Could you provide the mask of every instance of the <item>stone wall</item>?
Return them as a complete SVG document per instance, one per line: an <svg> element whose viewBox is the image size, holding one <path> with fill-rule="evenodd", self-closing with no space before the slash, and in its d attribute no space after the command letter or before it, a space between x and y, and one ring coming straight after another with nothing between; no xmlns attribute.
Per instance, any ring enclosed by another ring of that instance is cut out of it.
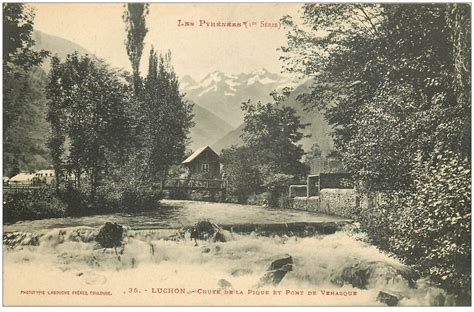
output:
<svg viewBox="0 0 474 312"><path fill-rule="evenodd" d="M355 209L359 205L359 201L355 189L323 189L320 191L319 202L319 212L350 218Z"/></svg>
<svg viewBox="0 0 474 312"><path fill-rule="evenodd" d="M319 210L319 197L294 197L292 201L292 208L294 209L301 210L318 212Z"/></svg>
<svg viewBox="0 0 474 312"><path fill-rule="evenodd" d="M320 196L306 197L295 197L292 201L292 209L311 211L323 213L350 218L357 205L359 205L359 201L355 189L322 189L320 192Z"/></svg>

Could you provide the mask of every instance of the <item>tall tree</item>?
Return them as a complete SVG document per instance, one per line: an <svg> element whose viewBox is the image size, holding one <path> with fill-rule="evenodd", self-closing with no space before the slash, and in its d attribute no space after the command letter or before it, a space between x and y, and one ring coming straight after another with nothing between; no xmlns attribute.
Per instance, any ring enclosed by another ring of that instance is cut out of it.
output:
<svg viewBox="0 0 474 312"><path fill-rule="evenodd" d="M265 167L268 173L281 173L296 176L300 176L304 174L307 168L300 161L305 152L298 143L303 137L302 131L307 125L301 123L299 118L294 109L287 106L280 106L280 100L276 99L276 103L268 103L264 104L260 103L254 104L249 101L241 105L245 113L244 118L244 132L242 135L245 145L251 149L262 168Z"/></svg>
<svg viewBox="0 0 474 312"><path fill-rule="evenodd" d="M86 174L90 183L90 194L94 197L100 180L112 165L126 156L129 142L129 122L124 112L127 98L125 87L118 72L112 70L104 63L86 56L79 56L76 52L61 63L57 58L53 58L50 81L47 87L47 96L49 100L48 120L52 123L52 135L49 144L58 178L65 167L72 169L79 184L81 180L81 175Z"/></svg>
<svg viewBox="0 0 474 312"><path fill-rule="evenodd" d="M39 140L35 140L34 130L30 128L34 125L42 128L41 120L45 101L41 90L45 79L41 70L31 70L36 66L40 64L49 53L43 50L39 51L33 51L34 41L31 37L33 29L34 10L20 3L3 3L3 10L3 145L4 174L13 175L22 170L31 170L47 166L47 162L44 158L45 153L41 149ZM39 162L34 159L43 158ZM44 129L36 129L41 131Z"/></svg>
<svg viewBox="0 0 474 312"><path fill-rule="evenodd" d="M183 158L188 140L189 131L193 124L192 104L188 103L180 92L178 80L171 65L171 55L169 52L165 55L158 55L152 46L149 58L149 71L144 83L143 93L141 94L142 106L142 115L145 116L144 120L145 124L143 134L144 145L146 150L147 168L148 174L152 180L158 180L166 177L169 167L174 164L179 164Z"/></svg>
<svg viewBox="0 0 474 312"><path fill-rule="evenodd" d="M413 181L410 176L414 155L419 150L424 152L423 156L428 159L432 151L439 146L458 151L464 155L470 155L470 95L466 88L471 85L466 73L470 72L470 60L463 51L470 51L470 28L459 26L470 19L468 6L460 5L430 4L309 4L304 6L304 25L297 25L287 16L283 21L290 29L287 46L283 48L288 69L313 78L314 82L311 93L300 98L309 109L321 109L335 129L335 144L355 178L366 181L368 188L377 187L397 189L410 187Z"/></svg>
<svg viewBox="0 0 474 312"><path fill-rule="evenodd" d="M125 5L126 8L123 17L126 26L127 38L125 42L127 53L132 66L133 76L133 83L134 93L138 95L141 83L140 76L140 69L139 71L141 57L143 52L144 44L144 39L148 31L146 24L146 16L149 12L148 5L147 3L129 3Z"/></svg>
<svg viewBox="0 0 474 312"><path fill-rule="evenodd" d="M293 108L281 105L285 97L273 94L275 103L253 103L249 100L241 105L244 112L244 131L242 135L244 146L240 147L232 147L221 152L224 173L230 185L229 194L240 202L245 202L252 193L259 193L266 190L271 194L270 205L280 205L281 196L288 190L288 184L293 180L297 180L306 173L308 168L300 161L305 152L298 143L303 136L302 131L307 125L301 123L299 117Z"/></svg>

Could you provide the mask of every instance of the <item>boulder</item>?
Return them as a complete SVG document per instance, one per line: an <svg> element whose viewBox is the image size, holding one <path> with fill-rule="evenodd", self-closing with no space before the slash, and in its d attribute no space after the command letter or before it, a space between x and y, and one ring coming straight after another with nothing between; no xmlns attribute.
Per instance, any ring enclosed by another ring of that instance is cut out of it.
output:
<svg viewBox="0 0 474 312"><path fill-rule="evenodd" d="M202 220L195 224L191 232L191 239L195 239L206 240L214 236L214 235L218 229L218 226L208 220Z"/></svg>
<svg viewBox="0 0 474 312"><path fill-rule="evenodd" d="M362 289L366 289L370 288L402 285L413 288L415 286L414 273L412 270L405 266L392 264L382 261L359 261L350 263L342 269L342 272L332 279L332 282L338 285L350 284L354 287Z"/></svg>
<svg viewBox="0 0 474 312"><path fill-rule="evenodd" d="M191 232L191 239L198 240L196 239L202 240L206 240L211 239L215 242L226 242L233 239L231 232L223 229L218 225L208 220L202 220L195 224Z"/></svg>
<svg viewBox="0 0 474 312"><path fill-rule="evenodd" d="M265 274L261 278L257 286L257 287L261 287L265 285L272 284L273 286L277 286L280 283L287 273L293 270L293 260L291 256L287 254L276 257L276 259L272 261Z"/></svg>
<svg viewBox="0 0 474 312"><path fill-rule="evenodd" d="M390 293L385 291L380 291L377 296L376 300L389 306L396 306L400 300L400 298L395 294Z"/></svg>
<svg viewBox="0 0 474 312"><path fill-rule="evenodd" d="M110 248L122 246L123 240L123 234L124 230L122 226L116 223L106 222L104 226L102 226L98 234L95 239L99 243L101 247L106 248Z"/></svg>
<svg viewBox="0 0 474 312"><path fill-rule="evenodd" d="M213 238L215 242L225 242L232 241L233 239L232 233L230 231L222 229L220 229L215 233L214 238Z"/></svg>

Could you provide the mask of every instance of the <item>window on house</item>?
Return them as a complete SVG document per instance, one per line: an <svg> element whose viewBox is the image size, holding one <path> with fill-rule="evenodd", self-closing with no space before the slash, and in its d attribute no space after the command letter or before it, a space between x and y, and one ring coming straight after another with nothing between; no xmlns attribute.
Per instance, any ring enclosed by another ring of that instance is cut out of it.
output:
<svg viewBox="0 0 474 312"><path fill-rule="evenodd" d="M210 167L209 164L202 164L202 172L209 172Z"/></svg>

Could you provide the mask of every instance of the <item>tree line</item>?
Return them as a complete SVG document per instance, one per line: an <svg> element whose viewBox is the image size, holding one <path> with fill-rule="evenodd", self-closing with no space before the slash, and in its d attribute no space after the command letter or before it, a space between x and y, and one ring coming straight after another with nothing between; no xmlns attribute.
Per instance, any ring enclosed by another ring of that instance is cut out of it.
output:
<svg viewBox="0 0 474 312"><path fill-rule="evenodd" d="M460 305L470 301L471 269L471 79L470 7L466 4L308 4L303 7L303 23L297 23L288 15L281 20L288 30L287 46L282 47L285 70L312 79L312 91L300 97L307 110L322 110L334 130L332 135L338 152L347 170L355 180L359 195L371 197L382 192L387 200L373 207L360 208L352 213L376 245L392 253L440 286L458 295Z"/></svg>
<svg viewBox="0 0 474 312"><path fill-rule="evenodd" d="M190 129L193 124L192 105L187 103L180 92L178 79L171 64L171 53L159 54L152 46L148 59L148 74L142 78L139 69L146 33L146 17L148 13L148 5L131 3L125 5L123 18L127 35L125 45L132 67L132 74L112 68L104 61L90 55L80 55L76 52L62 60L55 56L51 56L51 67L42 93L47 102L46 118L50 125L50 133L47 143L50 159L56 174L56 191L59 197L72 205L69 213L79 214L121 210L137 210L155 207L162 195L160 182L167 177L169 167L183 160ZM35 52L32 48L33 15L28 7L22 4L4 4L4 13L9 24L5 34L8 51L4 46L4 68L8 73L16 69L25 72L38 65L50 54L45 51ZM4 128L9 129L19 121L14 114L15 104L7 105L4 111L8 121ZM3 81L13 85L19 80L13 74ZM9 92L4 93L4 103L10 101ZM17 95L13 95L11 101L16 100Z"/></svg>

